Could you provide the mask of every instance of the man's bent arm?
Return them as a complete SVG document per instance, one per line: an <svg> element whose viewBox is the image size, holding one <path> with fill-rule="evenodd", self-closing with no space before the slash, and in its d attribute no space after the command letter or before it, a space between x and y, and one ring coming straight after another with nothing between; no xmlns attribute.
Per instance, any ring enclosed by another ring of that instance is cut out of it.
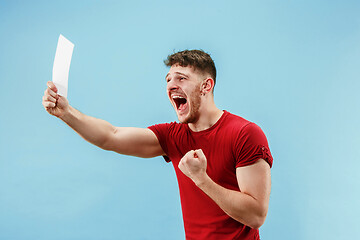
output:
<svg viewBox="0 0 360 240"><path fill-rule="evenodd" d="M271 177L269 164L265 160L260 159L254 164L244 167L238 167L236 170L236 174L240 192L224 188L216 183L207 175L206 170L207 160L201 149L188 151L179 163L179 169L187 176L193 180L196 185L214 201L227 214L234 219L252 228L258 229L264 222L267 214L271 187Z"/></svg>
<svg viewBox="0 0 360 240"><path fill-rule="evenodd" d="M266 161L261 159L256 163L249 166L237 168L236 172L239 186L241 192L236 191L224 188L213 181L208 175L201 181L197 183L197 186L216 202L219 207L232 218L252 228L258 229L265 221L268 209L269 200L271 185L270 167Z"/></svg>

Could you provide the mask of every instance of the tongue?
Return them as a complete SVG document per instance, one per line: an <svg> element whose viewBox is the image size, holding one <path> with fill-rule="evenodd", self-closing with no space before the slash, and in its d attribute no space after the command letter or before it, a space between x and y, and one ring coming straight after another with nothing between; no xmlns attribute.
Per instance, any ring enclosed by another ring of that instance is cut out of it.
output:
<svg viewBox="0 0 360 240"><path fill-rule="evenodd" d="M178 108L179 112L180 111L184 109L184 105L187 103L180 103L179 107Z"/></svg>

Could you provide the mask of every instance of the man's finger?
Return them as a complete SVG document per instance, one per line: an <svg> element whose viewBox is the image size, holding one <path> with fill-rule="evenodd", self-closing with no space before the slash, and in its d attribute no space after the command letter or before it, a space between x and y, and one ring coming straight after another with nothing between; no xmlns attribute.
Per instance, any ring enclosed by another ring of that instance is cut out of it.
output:
<svg viewBox="0 0 360 240"><path fill-rule="evenodd" d="M188 175L187 167L186 166L182 160L181 160L178 165L178 168L186 175Z"/></svg>
<svg viewBox="0 0 360 240"><path fill-rule="evenodd" d="M196 151L195 149L195 154L196 154L198 158L206 159L206 158L202 150L203 149L197 149Z"/></svg>
<svg viewBox="0 0 360 240"><path fill-rule="evenodd" d="M194 150L191 150L189 151L185 154L183 158L187 157L185 158L191 158L189 157L193 158L194 156Z"/></svg>
<svg viewBox="0 0 360 240"><path fill-rule="evenodd" d="M44 101L48 101L56 103L56 99L50 95L45 95L43 98Z"/></svg>
<svg viewBox="0 0 360 240"><path fill-rule="evenodd" d="M43 105L45 108L53 108L57 105L53 102L45 101L44 100Z"/></svg>
<svg viewBox="0 0 360 240"><path fill-rule="evenodd" d="M48 81L47 84L47 85L52 91L57 92L58 91L55 85L52 81Z"/></svg>
<svg viewBox="0 0 360 240"><path fill-rule="evenodd" d="M47 88L46 91L47 93L45 94L50 95L56 99L60 98L59 97L59 95L55 92L49 88Z"/></svg>

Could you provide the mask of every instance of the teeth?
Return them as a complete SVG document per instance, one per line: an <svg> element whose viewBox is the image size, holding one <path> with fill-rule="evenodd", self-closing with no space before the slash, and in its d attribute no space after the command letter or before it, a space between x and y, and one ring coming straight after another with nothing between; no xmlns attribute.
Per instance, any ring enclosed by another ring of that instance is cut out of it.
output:
<svg viewBox="0 0 360 240"><path fill-rule="evenodd" d="M172 96L173 99L183 98L185 97L177 96Z"/></svg>

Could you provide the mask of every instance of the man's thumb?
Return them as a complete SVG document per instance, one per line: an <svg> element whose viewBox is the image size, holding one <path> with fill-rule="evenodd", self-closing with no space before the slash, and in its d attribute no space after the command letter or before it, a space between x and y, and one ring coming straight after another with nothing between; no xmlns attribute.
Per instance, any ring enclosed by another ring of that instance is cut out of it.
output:
<svg viewBox="0 0 360 240"><path fill-rule="evenodd" d="M199 149L195 150L195 155L194 153L195 157L204 159L205 157L204 153L203 153L202 149Z"/></svg>

